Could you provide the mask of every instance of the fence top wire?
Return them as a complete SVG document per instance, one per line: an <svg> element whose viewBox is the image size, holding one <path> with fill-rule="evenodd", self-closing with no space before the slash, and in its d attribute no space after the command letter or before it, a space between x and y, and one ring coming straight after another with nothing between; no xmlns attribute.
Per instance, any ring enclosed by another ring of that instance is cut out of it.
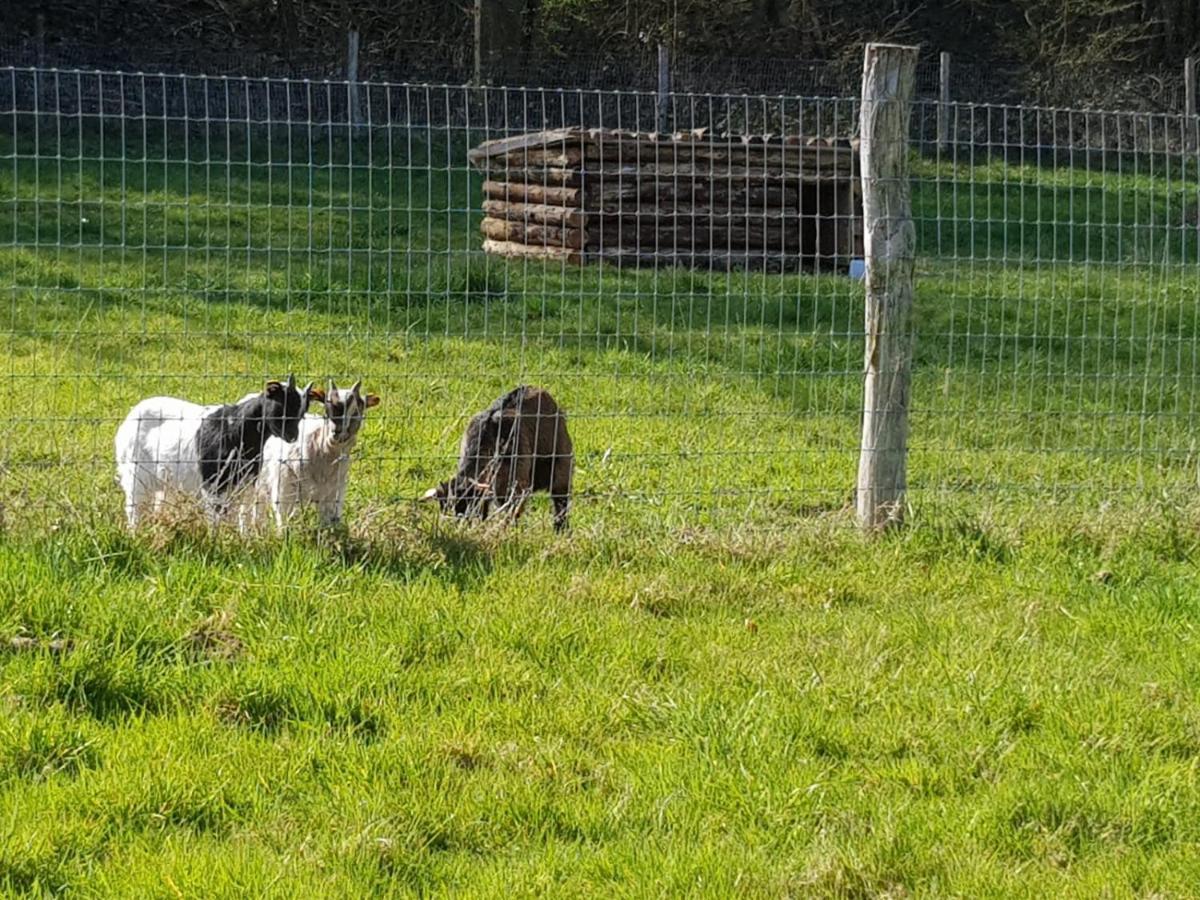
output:
<svg viewBox="0 0 1200 900"><path fill-rule="evenodd" d="M446 82L389 82L385 80L358 80L351 82L343 78L293 78L273 76L248 76L244 74L203 74L110 70L102 68L64 68L29 66L4 66L0 71L11 77L22 76L30 78L49 76L109 78L125 80L139 79L143 82L211 82L249 84L264 86L289 84L320 85L347 91L354 86L362 90L436 91L466 96L505 95L523 96L628 97L652 105L660 96L653 90L559 86L507 85L485 85L453 84ZM745 94L737 92L670 91L673 102L709 101L736 102L801 102L858 103L858 96L783 94ZM46 109L23 109L18 112L54 112ZM43 86L42 91L50 91L49 86Z"/></svg>
<svg viewBox="0 0 1200 900"><path fill-rule="evenodd" d="M0 65L10 89L14 76L85 76L108 79L146 79L178 83L211 82L269 85L316 85L348 91L352 85L363 89L438 92L453 92L469 96L504 95L632 98L649 105L659 98L658 93L651 89L572 86L498 85L461 84L444 81L391 81L366 78L351 82L342 77L323 75L297 77L278 75L190 73L103 68ZM1085 123L1098 117L1121 118L1143 122L1155 121L1185 123L1192 118L1182 112L983 102L953 100L945 105L930 97L919 97L914 100L915 109L927 109L942 105L953 115L963 113L978 115L1014 113L1057 117L1072 116ZM857 93L834 94L715 92L672 89L668 95L674 103L707 101L736 102L817 102L847 104L860 102ZM17 109L11 106L0 111L45 112L54 110ZM3 93L5 85L0 82L0 100L13 98ZM51 92L48 85L41 90Z"/></svg>
<svg viewBox="0 0 1200 900"><path fill-rule="evenodd" d="M364 87L503 93L552 94L597 94L613 96L641 96L655 99L659 94L652 88L569 85L475 84L446 81L393 80L364 78L354 81L326 74L303 76L198 72L192 73L136 68L63 67L30 65L0 65L0 72L31 74L156 78L178 80L203 80L237 82L323 84L345 87L356 85ZM812 95L793 92L671 90L670 95L677 98L780 99L803 99L846 100L847 94Z"/></svg>
<svg viewBox="0 0 1200 900"><path fill-rule="evenodd" d="M344 57L305 55L302 61L264 52L160 47L96 45L77 42L39 43L34 39L0 42L0 64L23 67L119 71L158 71L175 74L324 79L346 74ZM856 54L840 60L767 57L718 57L675 51L670 60L672 84L689 92L705 94L796 94L841 95L858 92L862 61ZM499 85L538 87L586 87L613 90L653 89L657 82L657 60L654 45L635 43L604 51L565 55L542 48L523 48L492 63L487 81ZM1085 107L1079 100L1093 96L1096 82L1084 73L1059 74L1057 87L1045 78L1035 78L1012 66L982 65L953 57L949 77L952 98L963 102ZM474 77L473 48L455 45L408 54L393 47L386 53L364 51L359 68L366 79L382 83L469 83ZM1096 103L1096 107L1149 111L1182 110L1184 92L1181 72L1143 72L1122 78L1106 75L1108 103ZM938 97L940 90L940 63L935 53L918 62L914 84L917 98ZM1072 98L1075 103L1044 103L1046 96Z"/></svg>

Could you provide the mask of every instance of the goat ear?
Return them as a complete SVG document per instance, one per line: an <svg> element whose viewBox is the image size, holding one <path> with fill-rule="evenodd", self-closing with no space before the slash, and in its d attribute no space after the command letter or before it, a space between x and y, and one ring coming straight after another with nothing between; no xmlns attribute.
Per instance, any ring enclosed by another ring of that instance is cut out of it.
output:
<svg viewBox="0 0 1200 900"><path fill-rule="evenodd" d="M310 402L314 400L323 402L324 398L324 393L319 387L315 387L313 382L310 381L305 387L302 395Z"/></svg>
<svg viewBox="0 0 1200 900"><path fill-rule="evenodd" d="M283 384L278 381L273 380L266 382L263 392L263 396L278 396L284 389Z"/></svg>
<svg viewBox="0 0 1200 900"><path fill-rule="evenodd" d="M496 423L500 423L503 419L515 419L516 415L516 411L512 409L500 409L492 413L491 420Z"/></svg>
<svg viewBox="0 0 1200 900"><path fill-rule="evenodd" d="M374 394L367 394L365 397L365 407L370 408L377 406L381 402L379 396Z"/></svg>
<svg viewBox="0 0 1200 900"><path fill-rule="evenodd" d="M420 498L421 502L426 502L435 501L446 495L445 494L445 485L440 485L430 489Z"/></svg>
<svg viewBox="0 0 1200 900"><path fill-rule="evenodd" d="M351 389L351 393L356 396L359 396L361 392L361 378L354 383Z"/></svg>
<svg viewBox="0 0 1200 900"><path fill-rule="evenodd" d="M330 378L329 385L329 396L331 397L335 396L338 390L334 379Z"/></svg>
<svg viewBox="0 0 1200 900"><path fill-rule="evenodd" d="M294 373L289 373L288 380L287 378L286 386L288 390L295 390L295 378Z"/></svg>

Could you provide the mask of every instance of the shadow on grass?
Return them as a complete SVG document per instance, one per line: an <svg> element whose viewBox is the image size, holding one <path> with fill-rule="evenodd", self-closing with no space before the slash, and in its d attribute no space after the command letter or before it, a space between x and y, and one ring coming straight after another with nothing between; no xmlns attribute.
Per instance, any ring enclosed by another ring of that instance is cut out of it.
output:
<svg viewBox="0 0 1200 900"><path fill-rule="evenodd" d="M374 504L358 510L353 525L325 531L308 531L329 558L364 571L407 580L422 571L434 572L439 580L452 584L460 591L467 591L491 574L503 536L496 528L474 523L443 519L416 502L400 504Z"/></svg>
<svg viewBox="0 0 1200 900"><path fill-rule="evenodd" d="M314 726L343 734L365 743L374 742L386 733L386 718L380 709L380 703L369 695L357 690L324 693L291 683L277 683L255 676L228 691L216 702L215 713L218 719L227 725L245 728L268 735L280 734L290 727Z"/></svg>

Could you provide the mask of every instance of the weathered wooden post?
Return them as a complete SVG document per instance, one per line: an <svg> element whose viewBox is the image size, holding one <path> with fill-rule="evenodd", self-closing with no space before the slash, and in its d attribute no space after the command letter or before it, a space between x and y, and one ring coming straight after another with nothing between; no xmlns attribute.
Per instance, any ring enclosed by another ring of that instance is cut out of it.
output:
<svg viewBox="0 0 1200 900"><path fill-rule="evenodd" d="M498 79L509 76L508 58L520 51L527 0L475 0L473 9L474 21L474 85L479 86L492 83Z"/></svg>
<svg viewBox="0 0 1200 900"><path fill-rule="evenodd" d="M947 148L949 141L950 105L950 80L951 58L950 53L943 51L940 55L939 88L939 101L937 109L937 121L938 147L939 151L943 151Z"/></svg>
<svg viewBox="0 0 1200 900"><path fill-rule="evenodd" d="M1195 57L1190 56L1184 59L1185 112L1186 148L1189 152L1197 149L1198 140L1197 127L1197 87Z"/></svg>
<svg viewBox="0 0 1200 900"><path fill-rule="evenodd" d="M361 127L363 118L360 102L359 89L359 32L353 28L348 33L347 59L346 66L346 77L348 85L349 119L356 131Z"/></svg>
<svg viewBox="0 0 1200 900"><path fill-rule="evenodd" d="M911 215L911 196L908 175L908 133L918 49L914 47L869 43L865 49L860 115L860 153L866 274L865 323L865 385L856 502L858 520L863 528L874 531L902 522L906 488L908 413L911 393L912 315L914 284L915 227Z"/></svg>
<svg viewBox="0 0 1200 900"><path fill-rule="evenodd" d="M670 64L668 47L661 42L657 47L657 61L658 69L656 119L656 129L661 135L670 132L669 108L670 80Z"/></svg>
<svg viewBox="0 0 1200 900"><path fill-rule="evenodd" d="M39 12L36 17L36 41L37 67L41 68L45 66L45 17L44 13Z"/></svg>
<svg viewBox="0 0 1200 900"><path fill-rule="evenodd" d="M43 13L38 13L36 20L36 68L33 74L35 102L40 104L41 86L41 70L45 65L45 17Z"/></svg>

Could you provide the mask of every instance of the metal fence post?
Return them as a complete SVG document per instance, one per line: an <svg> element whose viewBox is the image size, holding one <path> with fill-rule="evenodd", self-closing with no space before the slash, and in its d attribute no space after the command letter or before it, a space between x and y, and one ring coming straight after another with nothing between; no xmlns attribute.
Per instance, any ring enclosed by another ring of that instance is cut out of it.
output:
<svg viewBox="0 0 1200 900"><path fill-rule="evenodd" d="M866 273L864 401L856 499L858 521L863 528L874 531L902 521L906 487L908 412L911 393L912 317L914 278L915 228L911 212L911 192L908 178L909 126L918 50L914 47L868 43L865 50L860 113L860 143Z"/></svg>

